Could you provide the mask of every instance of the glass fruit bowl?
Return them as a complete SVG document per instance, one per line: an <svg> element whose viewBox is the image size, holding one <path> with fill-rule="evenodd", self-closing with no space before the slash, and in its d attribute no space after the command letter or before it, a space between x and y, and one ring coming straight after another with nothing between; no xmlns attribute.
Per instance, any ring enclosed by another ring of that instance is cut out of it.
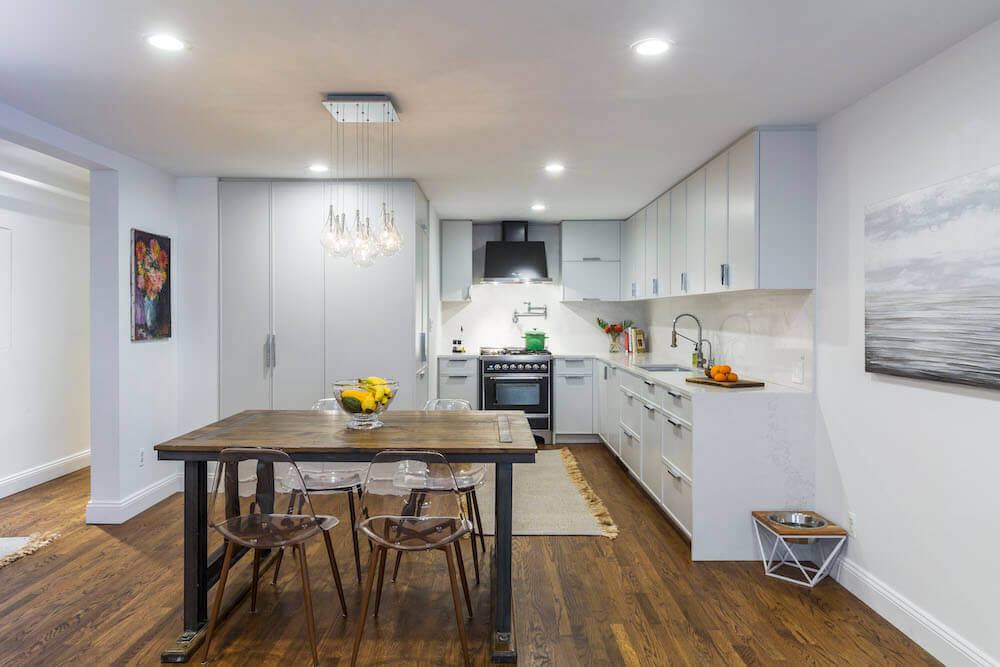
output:
<svg viewBox="0 0 1000 667"><path fill-rule="evenodd" d="M352 417L348 429L367 430L379 428L385 425L379 419L379 415L386 410L397 395L399 383L394 380L374 377L340 380L332 383L333 395L342 409Z"/></svg>

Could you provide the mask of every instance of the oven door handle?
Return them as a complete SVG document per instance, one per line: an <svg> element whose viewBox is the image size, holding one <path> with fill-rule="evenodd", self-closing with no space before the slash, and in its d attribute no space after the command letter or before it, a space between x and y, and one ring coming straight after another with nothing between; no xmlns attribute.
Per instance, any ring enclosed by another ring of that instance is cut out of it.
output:
<svg viewBox="0 0 1000 667"><path fill-rule="evenodd" d="M493 379L508 378L516 380L536 379L537 380L548 379L549 375L519 374L510 373L504 374L496 374L486 373L483 377Z"/></svg>

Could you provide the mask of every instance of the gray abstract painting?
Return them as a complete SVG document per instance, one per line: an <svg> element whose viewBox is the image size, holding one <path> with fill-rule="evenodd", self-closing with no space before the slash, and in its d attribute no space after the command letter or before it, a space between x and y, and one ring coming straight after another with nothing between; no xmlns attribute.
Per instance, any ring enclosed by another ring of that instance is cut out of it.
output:
<svg viewBox="0 0 1000 667"><path fill-rule="evenodd" d="M867 207L865 214L865 369L870 372L996 388L1000 388L1000 167L995 167Z"/></svg>

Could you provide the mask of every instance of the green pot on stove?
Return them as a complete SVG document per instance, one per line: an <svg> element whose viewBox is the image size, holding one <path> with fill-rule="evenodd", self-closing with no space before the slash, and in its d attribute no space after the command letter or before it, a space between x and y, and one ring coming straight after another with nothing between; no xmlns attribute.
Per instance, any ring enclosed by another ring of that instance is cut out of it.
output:
<svg viewBox="0 0 1000 667"><path fill-rule="evenodd" d="M527 332L522 336L525 340L525 348L528 350L541 350L545 349L545 345L546 333L536 330L532 330Z"/></svg>

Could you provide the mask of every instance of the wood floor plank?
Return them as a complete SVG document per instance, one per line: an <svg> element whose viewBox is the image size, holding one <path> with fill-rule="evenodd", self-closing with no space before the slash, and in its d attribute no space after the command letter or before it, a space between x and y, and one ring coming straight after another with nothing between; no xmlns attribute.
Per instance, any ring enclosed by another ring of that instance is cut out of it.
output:
<svg viewBox="0 0 1000 667"><path fill-rule="evenodd" d="M571 447L587 480L604 502L621 531L617 540L585 536L514 537L512 563L521 665L662 664L678 665L937 664L934 659L831 579L809 591L762 576L759 563L691 563L689 546L602 446L578 445ZM83 515L89 496L89 472L83 470L0 500L0 531L5 535L24 535L38 531L58 530L60 539L31 556L0 569L0 654L4 665L68 664L156 664L161 649L176 638L181 627L182 503L179 493L120 526L86 526ZM434 554L406 554L396 583L386 581L379 617L368 619L359 659L360 664L462 664L445 560ZM220 626L213 644L214 664L307 664L311 659L297 566L286 558L277 585L262 577L257 614L250 614L247 600ZM353 549L346 524L331 532L350 614L343 620L321 539L307 547L321 664L348 664L361 593L353 572ZM465 624L475 664L487 663L491 597L486 576L479 586L470 580L474 617ZM315 498L317 511L347 517L346 499L336 495ZM231 592L249 578L249 558L233 566ZM462 549L471 572L471 549Z"/></svg>

